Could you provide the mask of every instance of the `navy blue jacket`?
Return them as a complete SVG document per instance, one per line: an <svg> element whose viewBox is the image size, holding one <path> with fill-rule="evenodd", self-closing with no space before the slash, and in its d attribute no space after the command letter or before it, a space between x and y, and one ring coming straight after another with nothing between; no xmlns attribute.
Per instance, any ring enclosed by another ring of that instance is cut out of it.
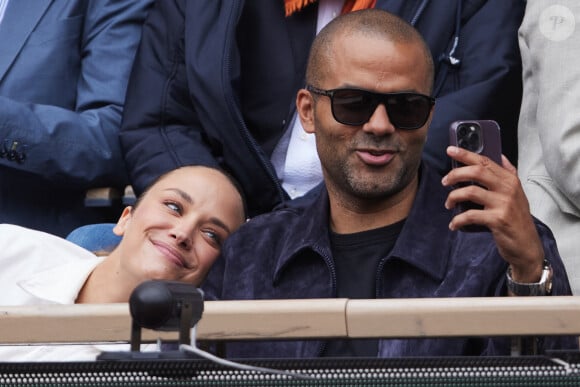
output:
<svg viewBox="0 0 580 387"><path fill-rule="evenodd" d="M88 0L58 0L24 1L9 1L0 28L0 223L11 223L65 236L72 230L84 224L116 220L120 212L116 207L113 215L84 205L86 191L90 188L108 186L123 188L128 182L118 138L127 83L141 33L141 27L152 0L128 0L116 1Z"/></svg>
<svg viewBox="0 0 580 387"><path fill-rule="evenodd" d="M286 207L250 220L226 241L221 256L212 269L204 286L207 297L226 300L235 299L291 299L336 297L336 281L329 239L329 207L326 189L321 185L303 197L287 203ZM484 297L505 295L505 276L507 264L499 254L491 234L487 232L475 233L454 232L447 229L453 213L443 207L449 190L441 185L441 177L424 163L421 168L419 188L415 201L392 251L381 260L376 272L376 298ZM486 355L510 355L510 338L455 338L451 339L424 339L380 340L379 357ZM294 341L227 343L227 357L315 357L321 355L324 343L320 341ZM565 270L557 250L555 240L547 227L537 221L536 225L542 240L546 256L554 269L553 295L570 295L571 291ZM575 348L576 339L552 337L545 340L545 348L551 349L563 346Z"/></svg>
<svg viewBox="0 0 580 387"><path fill-rule="evenodd" d="M305 66L310 45L316 33L317 5L314 4L288 18L284 18L283 0L223 0L201 1L165 0L157 3L147 19L129 86L121 134L121 142L133 187L138 194L153 180L164 172L186 164L221 165L230 171L241 183L248 199L249 213L253 215L265 212L287 199L270 161L272 151L289 124L295 109L295 94L304 84ZM442 171L450 166L445 152L450 122L460 119L496 119L503 129L504 153L515 163L516 130L521 97L521 67L517 37L517 31L523 16L525 2L520 0L449 0L442 2L423 0L378 0L376 6L398 15L413 24L426 39L435 61L436 73L434 96L438 98L424 156Z"/></svg>

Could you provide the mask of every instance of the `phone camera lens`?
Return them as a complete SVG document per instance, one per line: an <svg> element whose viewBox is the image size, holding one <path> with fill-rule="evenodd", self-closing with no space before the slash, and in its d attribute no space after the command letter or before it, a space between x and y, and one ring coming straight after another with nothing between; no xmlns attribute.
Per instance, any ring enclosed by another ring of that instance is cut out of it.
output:
<svg viewBox="0 0 580 387"><path fill-rule="evenodd" d="M478 152L480 148L481 144L479 129L478 125L469 124L459 126L457 133L458 133L458 146L473 152Z"/></svg>

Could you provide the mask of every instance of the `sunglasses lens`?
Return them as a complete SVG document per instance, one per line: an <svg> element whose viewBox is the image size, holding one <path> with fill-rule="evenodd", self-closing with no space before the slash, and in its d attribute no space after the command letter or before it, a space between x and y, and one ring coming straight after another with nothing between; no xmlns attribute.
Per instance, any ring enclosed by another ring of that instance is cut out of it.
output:
<svg viewBox="0 0 580 387"><path fill-rule="evenodd" d="M424 125L429 115L432 104L430 98L420 94L410 93L382 94L377 94L362 90L352 89L338 89L334 91L332 102L332 111L336 120L342 124L358 126L368 122L370 118L376 109L379 103L384 103L386 107L390 119L394 126L400 129L417 129Z"/></svg>
<svg viewBox="0 0 580 387"><path fill-rule="evenodd" d="M431 102L429 98L422 95L410 93L402 93L389 96L386 102L389 118L395 127L402 129L417 129L424 125L429 115L431 107Z"/></svg>
<svg viewBox="0 0 580 387"><path fill-rule="evenodd" d="M374 99L371 94L360 90L339 89L334 92L332 104L332 108L335 119L342 124L351 125L361 125L368 121L372 115L378 104Z"/></svg>

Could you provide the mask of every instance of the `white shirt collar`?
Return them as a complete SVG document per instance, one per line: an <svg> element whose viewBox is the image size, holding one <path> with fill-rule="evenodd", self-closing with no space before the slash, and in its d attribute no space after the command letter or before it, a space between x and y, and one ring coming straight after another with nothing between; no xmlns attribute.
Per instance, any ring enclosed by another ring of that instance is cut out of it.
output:
<svg viewBox="0 0 580 387"><path fill-rule="evenodd" d="M28 277L18 282L18 284L23 290L40 299L54 303L63 304L70 304L74 303L87 278L94 269L106 257L99 257L95 256L94 259L81 259L63 264L35 273Z"/></svg>

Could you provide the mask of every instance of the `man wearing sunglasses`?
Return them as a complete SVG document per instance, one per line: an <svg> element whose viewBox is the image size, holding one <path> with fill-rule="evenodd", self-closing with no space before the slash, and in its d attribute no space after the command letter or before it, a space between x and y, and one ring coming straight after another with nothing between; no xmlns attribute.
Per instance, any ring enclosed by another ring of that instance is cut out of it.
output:
<svg viewBox="0 0 580 387"><path fill-rule="evenodd" d="M376 9L344 14L328 24L314 41L308 62L306 87L298 92L296 104L304 129L314 133L324 175L324 183L281 209L252 219L231 236L211 272L205 286L206 296L224 299L481 297L485 296L570 295L566 273L549 230L530 216L527 202L514 168L505 158L503 168L476 154L456 148L448 149L448 156L466 165L441 177L421 156L436 102L432 99L433 65L428 48L416 30L397 16ZM292 341L226 343L226 355L233 357L410 356L509 355L510 338L455 338L443 339ZM459 201L471 200L483 205L486 209L455 216L451 210ZM574 338L544 338L540 350L575 346ZM486 225L491 232L466 233L457 230L467 224ZM456 183L474 181L482 185L451 190Z"/></svg>
<svg viewBox="0 0 580 387"><path fill-rule="evenodd" d="M443 171L450 169L450 161L445 153L450 122L463 118L496 120L502 128L502 148L510 160L516 160L515 130L521 98L521 64L517 43L517 31L524 13L525 1L521 0L243 0L203 1L171 0L156 2L145 25L128 89L120 139L132 186L139 195L155 178L169 170L188 164L221 166L229 171L241 184L247 199L250 217L267 212L289 199L301 196L322 181L322 173L316 152L314 136L304 133L296 113L294 100L297 92L304 84L307 57L312 41L320 29L338 15L369 7L386 10L406 20L420 32L429 45L435 64L433 95L439 100L423 155Z"/></svg>

